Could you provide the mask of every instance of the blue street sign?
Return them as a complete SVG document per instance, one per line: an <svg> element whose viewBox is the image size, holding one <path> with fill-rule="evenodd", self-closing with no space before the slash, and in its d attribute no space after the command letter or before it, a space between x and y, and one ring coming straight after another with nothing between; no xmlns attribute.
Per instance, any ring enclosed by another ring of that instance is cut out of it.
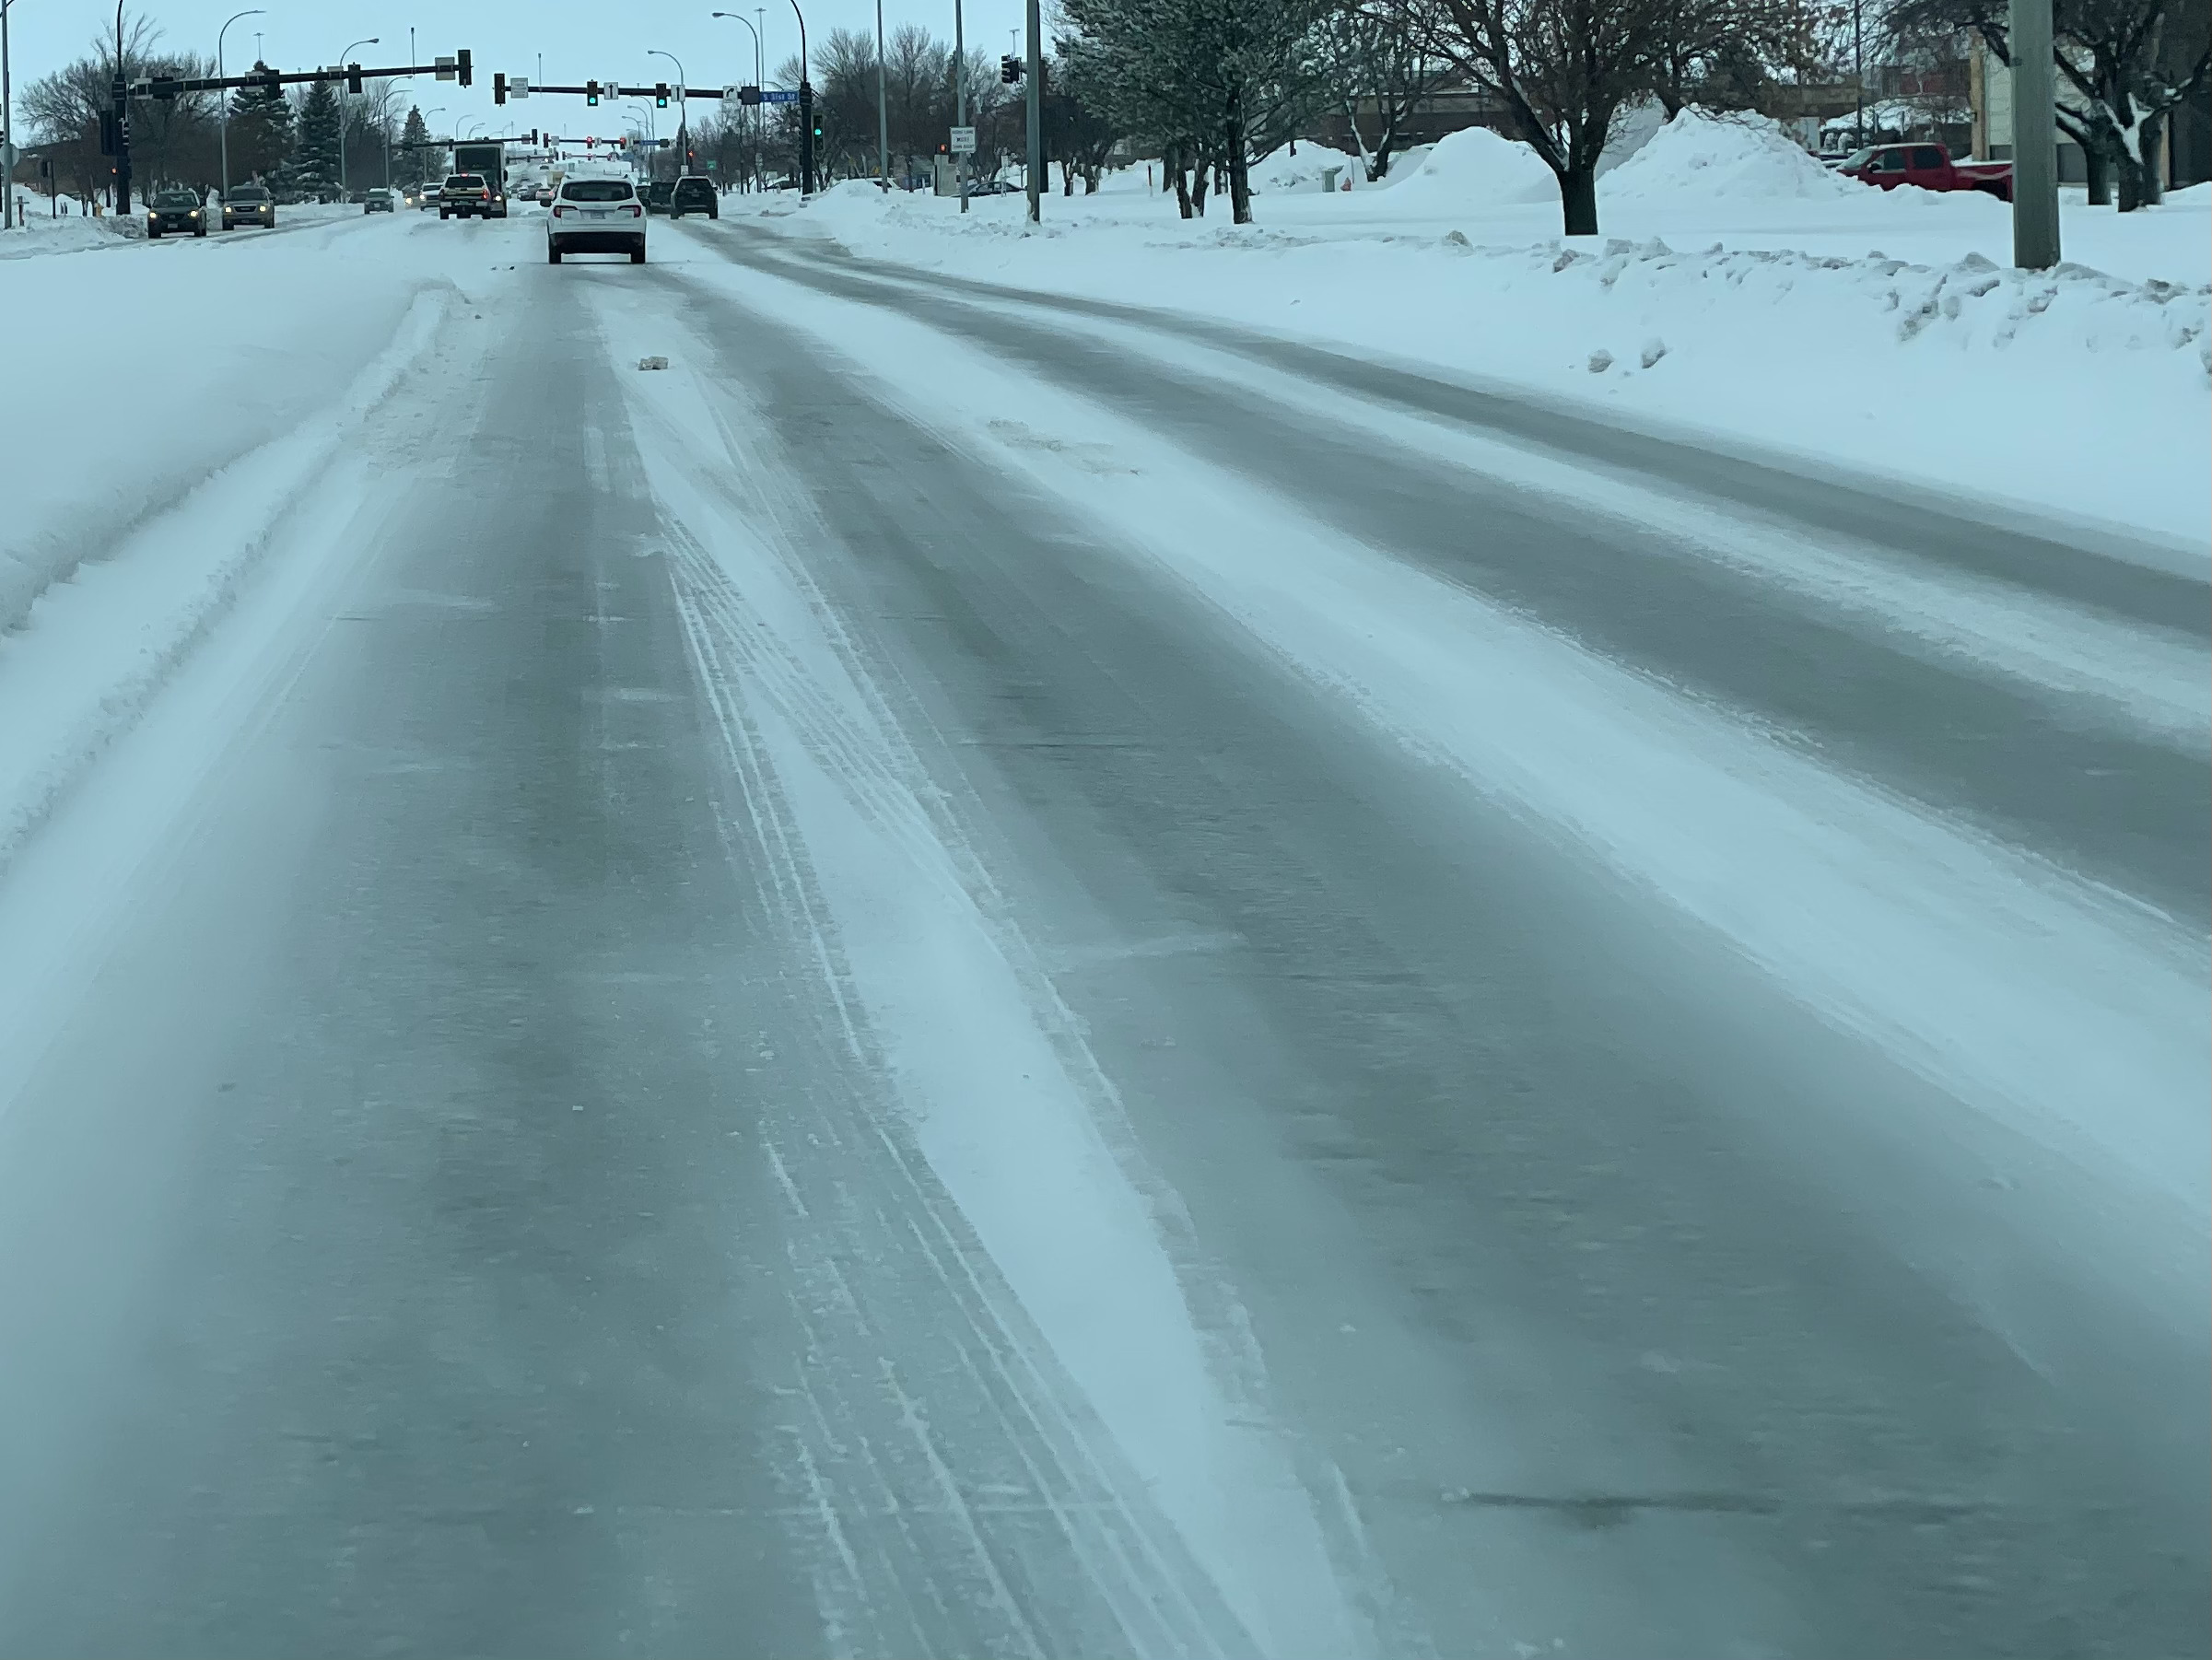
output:
<svg viewBox="0 0 2212 1660"><path fill-rule="evenodd" d="M761 102L773 104L798 103L800 95L796 89L764 88L760 93Z"/></svg>

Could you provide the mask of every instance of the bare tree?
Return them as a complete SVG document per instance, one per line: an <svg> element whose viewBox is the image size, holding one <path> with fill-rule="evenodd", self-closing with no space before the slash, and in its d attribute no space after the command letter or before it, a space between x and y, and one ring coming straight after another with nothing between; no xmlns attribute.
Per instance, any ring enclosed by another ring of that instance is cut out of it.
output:
<svg viewBox="0 0 2212 1660"><path fill-rule="evenodd" d="M1588 235L1598 232L1597 167L1621 109L1653 91L1679 0L1438 0L1442 18L1435 40L1474 80L1502 100L1521 135L1552 171L1560 185L1565 234Z"/></svg>
<svg viewBox="0 0 2212 1660"><path fill-rule="evenodd" d="M1460 72L1451 57L1436 49L1434 40L1439 20L1435 0L1356 0L1324 16L1317 30L1336 102L1340 108L1370 182L1383 179L1412 114L1438 89Z"/></svg>

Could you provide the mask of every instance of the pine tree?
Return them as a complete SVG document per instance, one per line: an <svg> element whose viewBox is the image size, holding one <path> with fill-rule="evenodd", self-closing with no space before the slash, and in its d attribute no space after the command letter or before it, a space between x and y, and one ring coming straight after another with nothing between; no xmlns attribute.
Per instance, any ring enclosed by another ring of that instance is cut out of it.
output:
<svg viewBox="0 0 2212 1660"><path fill-rule="evenodd" d="M429 158L427 127L418 107L411 106L404 124L402 137L404 158L401 171L410 182L419 185L427 177Z"/></svg>
<svg viewBox="0 0 2212 1660"><path fill-rule="evenodd" d="M339 193L341 111L336 93L331 82L314 82L300 106L298 116L298 140L289 179L293 189L322 201L334 200Z"/></svg>
<svg viewBox="0 0 2212 1660"><path fill-rule="evenodd" d="M228 142L233 178L257 178L275 191L287 187L287 166L295 141L293 107L281 89L263 86L240 88L231 97ZM268 65L256 62L254 73L264 73Z"/></svg>

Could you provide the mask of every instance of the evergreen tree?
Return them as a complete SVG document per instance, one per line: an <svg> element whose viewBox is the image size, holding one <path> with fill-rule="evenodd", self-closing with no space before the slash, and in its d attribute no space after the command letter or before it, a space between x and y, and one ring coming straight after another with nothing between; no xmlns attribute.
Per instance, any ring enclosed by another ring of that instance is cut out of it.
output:
<svg viewBox="0 0 2212 1660"><path fill-rule="evenodd" d="M263 86L240 88L231 97L228 142L233 179L259 179L275 190L287 186L287 166L293 151L295 137L293 107L281 89ZM267 65L257 61L253 73L265 73Z"/></svg>
<svg viewBox="0 0 2212 1660"><path fill-rule="evenodd" d="M429 164L428 130L418 107L411 106L403 127L402 141L404 147L400 172L409 182L419 185L425 181Z"/></svg>
<svg viewBox="0 0 2212 1660"><path fill-rule="evenodd" d="M298 111L298 136L289 181L294 190L322 201L334 200L339 193L341 111L336 92L331 82L314 82Z"/></svg>

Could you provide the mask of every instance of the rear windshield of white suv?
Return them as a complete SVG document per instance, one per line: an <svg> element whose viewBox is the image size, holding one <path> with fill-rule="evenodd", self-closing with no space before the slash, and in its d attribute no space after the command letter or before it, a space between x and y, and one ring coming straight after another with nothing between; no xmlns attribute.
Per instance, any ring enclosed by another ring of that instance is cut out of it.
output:
<svg viewBox="0 0 2212 1660"><path fill-rule="evenodd" d="M628 181L617 180L586 180L565 182L562 188L562 200L577 202L619 202L632 200L633 191Z"/></svg>

